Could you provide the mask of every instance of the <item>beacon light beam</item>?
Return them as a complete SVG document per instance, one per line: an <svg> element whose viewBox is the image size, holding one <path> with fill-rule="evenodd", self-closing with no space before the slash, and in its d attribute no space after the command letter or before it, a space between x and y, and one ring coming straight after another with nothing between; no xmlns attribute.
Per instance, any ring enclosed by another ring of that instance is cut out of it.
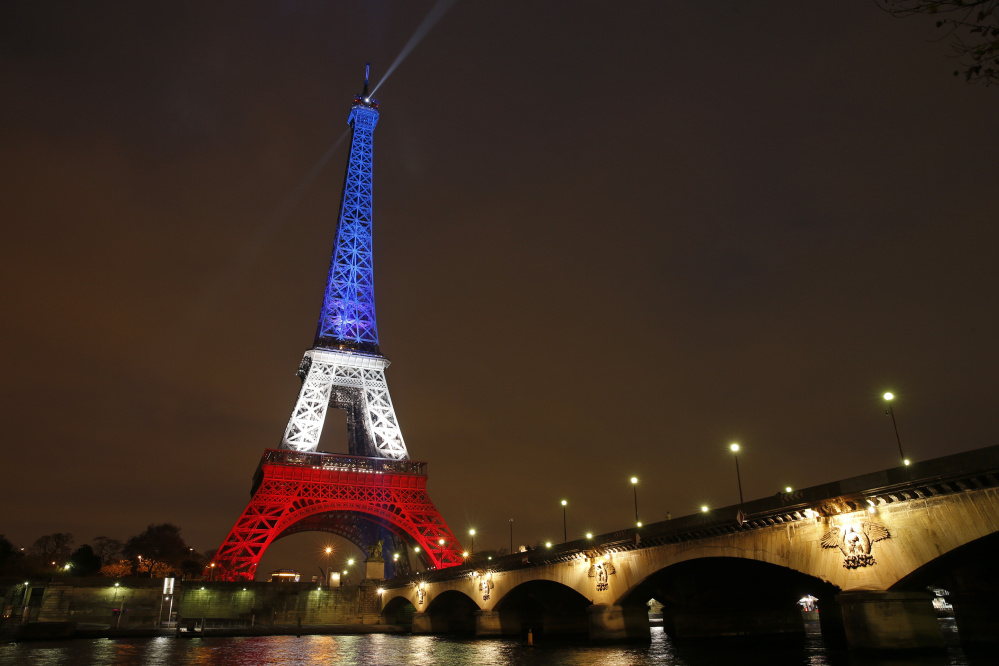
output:
<svg viewBox="0 0 999 666"><path fill-rule="evenodd" d="M372 96L376 93L380 87L409 54L423 39L453 4L456 0L438 0L410 39L392 64L388 69L383 77L370 93Z"/></svg>
<svg viewBox="0 0 999 666"><path fill-rule="evenodd" d="M298 205L328 162L351 132L348 127L321 157L308 173L302 178L292 191L267 219L257 227L251 238L246 241L241 249L231 260L228 266L211 285L206 288L194 310L196 314L209 311L213 303L221 300L235 289L235 285L240 281L261 254L271 239L283 225L290 214Z"/></svg>

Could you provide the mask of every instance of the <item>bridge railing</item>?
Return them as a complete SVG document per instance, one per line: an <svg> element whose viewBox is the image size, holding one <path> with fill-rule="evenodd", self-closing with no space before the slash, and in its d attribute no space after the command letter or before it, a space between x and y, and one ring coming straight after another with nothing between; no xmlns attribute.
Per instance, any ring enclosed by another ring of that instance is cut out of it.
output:
<svg viewBox="0 0 999 666"><path fill-rule="evenodd" d="M388 459L314 452L302 452L289 450L267 449L261 460L261 464L271 464L308 467L344 471L427 476L427 463L421 461Z"/></svg>

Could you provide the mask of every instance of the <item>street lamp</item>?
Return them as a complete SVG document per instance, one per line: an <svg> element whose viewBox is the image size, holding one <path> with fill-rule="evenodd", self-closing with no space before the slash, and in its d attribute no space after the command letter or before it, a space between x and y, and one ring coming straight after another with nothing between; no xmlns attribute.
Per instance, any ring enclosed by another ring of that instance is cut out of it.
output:
<svg viewBox="0 0 999 666"><path fill-rule="evenodd" d="M567 500L562 499L561 503L563 510L563 543L567 542L566 512Z"/></svg>
<svg viewBox="0 0 999 666"><path fill-rule="evenodd" d="M637 526L641 527L641 524L639 520L639 516L637 498L637 488L638 478L633 476L630 480L633 487L634 495L635 521Z"/></svg>
<svg viewBox="0 0 999 666"><path fill-rule="evenodd" d="M740 503L741 505L743 502L743 493L741 483L741 477L738 462L738 453L740 449L740 445L737 443L730 444L730 449L734 455L735 463L737 474L737 478L739 491Z"/></svg>
<svg viewBox="0 0 999 666"><path fill-rule="evenodd" d="M891 401L894 399L894 395L890 392L886 392L883 396L887 404L886 414L891 416L901 459L904 465L909 465L910 461L905 458L901 444L899 432L893 410Z"/></svg>
<svg viewBox="0 0 999 666"><path fill-rule="evenodd" d="M331 579L331 568L330 561L333 550L331 546L327 546L324 548L325 560L325 565L326 563L325 571L323 571L323 567L319 567L321 572L323 573L323 577L327 585L331 585L330 577Z"/></svg>
<svg viewBox="0 0 999 666"><path fill-rule="evenodd" d="M470 528L472 529L469 529L470 541L470 549L473 553L475 549L474 546L474 538L476 534L476 530L474 528Z"/></svg>

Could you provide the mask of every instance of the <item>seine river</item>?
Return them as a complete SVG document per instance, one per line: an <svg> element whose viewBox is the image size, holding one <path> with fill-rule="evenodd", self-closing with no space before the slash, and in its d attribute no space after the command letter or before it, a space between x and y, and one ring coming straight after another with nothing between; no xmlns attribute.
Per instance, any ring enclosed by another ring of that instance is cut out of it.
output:
<svg viewBox="0 0 999 666"><path fill-rule="evenodd" d="M446 637L375 634L335 636L283 636L191 639L167 637L140 639L109 639L36 642L0 645L0 664L29 664L36 666L69 664L106 665L205 665L237 666L264 664L354 664L473 665L477 666L534 665L626 666L652 664L671 666L971 666L996 663L994 654L983 661L970 660L954 645L944 654L895 658L864 658L825 650L819 635L811 630L802 648L781 650L758 647L729 649L713 646L675 647L660 628L653 628L651 642L639 645L592 646L584 644L540 644L532 647L513 639L466 640ZM946 628L956 638L952 624Z"/></svg>

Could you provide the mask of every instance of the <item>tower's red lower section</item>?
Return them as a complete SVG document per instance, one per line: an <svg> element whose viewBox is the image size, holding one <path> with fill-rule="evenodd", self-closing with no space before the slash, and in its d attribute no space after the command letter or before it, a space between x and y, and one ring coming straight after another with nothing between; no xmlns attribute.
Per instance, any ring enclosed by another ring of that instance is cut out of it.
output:
<svg viewBox="0 0 999 666"><path fill-rule="evenodd" d="M412 546L420 546L420 555L431 567L442 568L461 564L463 559L460 545L427 494L426 462L267 449L264 453L255 476L251 500L218 550L214 560L215 576L228 580L252 580L261 557L272 541L296 530L294 526L323 514L338 512L361 516L396 533Z"/></svg>

